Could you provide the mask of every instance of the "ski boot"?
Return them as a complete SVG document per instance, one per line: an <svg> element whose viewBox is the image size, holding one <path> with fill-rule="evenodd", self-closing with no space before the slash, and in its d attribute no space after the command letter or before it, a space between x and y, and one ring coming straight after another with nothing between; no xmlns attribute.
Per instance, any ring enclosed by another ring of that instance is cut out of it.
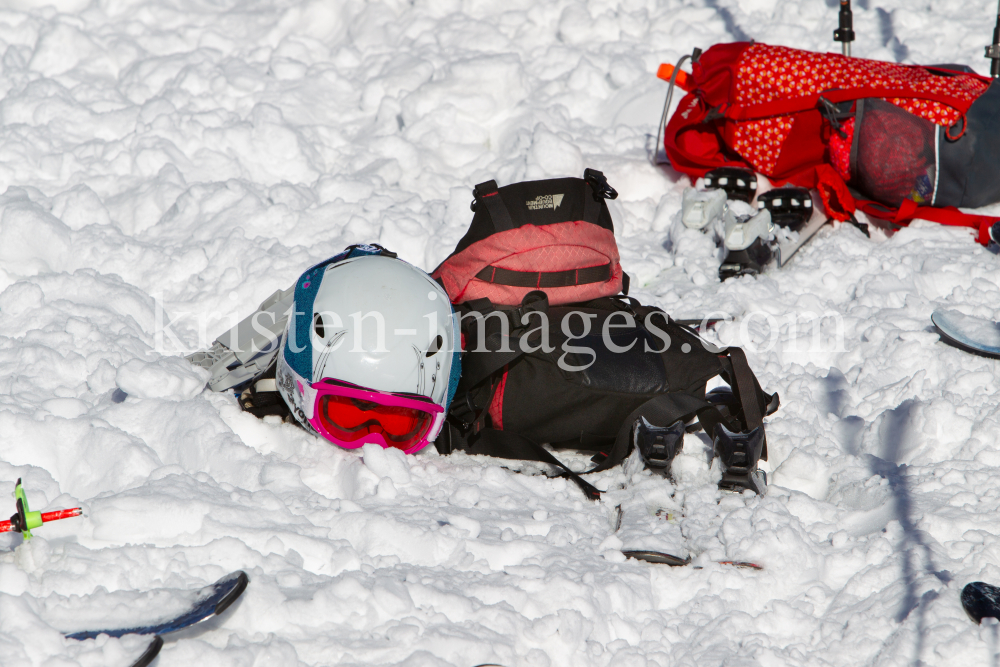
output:
<svg viewBox="0 0 1000 667"><path fill-rule="evenodd" d="M746 275L758 275L770 263L774 256L772 245L773 237L773 225L770 213L767 209L762 209L754 216L736 216L727 210L724 228L724 243L726 255L719 269L720 280L724 281L730 277Z"/></svg>
<svg viewBox="0 0 1000 667"><path fill-rule="evenodd" d="M739 492L748 489L760 495L765 495L767 484L766 473L758 469L757 465L763 451L765 438L763 425L745 433L734 433L720 423L715 428L714 447L715 454L720 460L722 471L722 478L718 484L721 489Z"/></svg>

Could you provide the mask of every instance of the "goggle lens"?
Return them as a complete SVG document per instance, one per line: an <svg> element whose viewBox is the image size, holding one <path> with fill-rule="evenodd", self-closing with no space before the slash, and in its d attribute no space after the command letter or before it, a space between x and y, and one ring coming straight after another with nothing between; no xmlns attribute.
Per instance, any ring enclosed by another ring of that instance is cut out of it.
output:
<svg viewBox="0 0 1000 667"><path fill-rule="evenodd" d="M320 398L319 415L320 421L325 429L334 437L345 442L353 442L369 434L379 433L390 446L405 450L423 437L433 424L433 414L412 408L381 405L377 403L338 395L327 395Z"/></svg>

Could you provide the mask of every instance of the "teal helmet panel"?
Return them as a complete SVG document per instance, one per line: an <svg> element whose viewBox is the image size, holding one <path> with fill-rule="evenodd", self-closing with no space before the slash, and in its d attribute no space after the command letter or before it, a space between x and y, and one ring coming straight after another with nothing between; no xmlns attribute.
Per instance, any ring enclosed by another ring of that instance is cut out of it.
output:
<svg viewBox="0 0 1000 667"><path fill-rule="evenodd" d="M377 245L356 245L349 247L342 252L309 268L296 282L294 296L295 311L289 321L289 332L285 339L284 357L287 364L300 376L309 382L313 382L313 352L310 338L314 303L327 268L331 264L362 256L381 255L396 256Z"/></svg>

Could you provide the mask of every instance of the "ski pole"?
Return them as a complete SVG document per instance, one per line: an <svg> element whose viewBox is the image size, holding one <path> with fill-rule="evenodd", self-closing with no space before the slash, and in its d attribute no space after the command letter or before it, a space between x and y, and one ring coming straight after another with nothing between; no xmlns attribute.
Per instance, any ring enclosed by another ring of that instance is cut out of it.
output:
<svg viewBox="0 0 1000 667"><path fill-rule="evenodd" d="M82 515L82 508L73 508L43 513L30 511L22 486L20 477L15 485L16 511L9 521L0 521L0 533L12 531L21 532L26 540L32 537L30 530L37 528L48 522Z"/></svg>
<svg viewBox="0 0 1000 667"><path fill-rule="evenodd" d="M855 40L855 33L853 29L853 16L850 3L850 0L840 0L839 24L839 28L834 31L834 40L842 43L842 51L844 56L851 56L851 47L850 43Z"/></svg>
<svg viewBox="0 0 1000 667"><path fill-rule="evenodd" d="M681 70L681 66L689 59L696 63L702 52L701 48L695 48L691 55L684 55L674 67L667 64L661 64L657 74L659 78L668 79L669 85L659 125L653 157L653 164L668 164L669 160L665 154L663 160L659 159L659 151L663 144L663 135L667 121L675 85L679 85L690 93L688 86L693 86L687 74Z"/></svg>
<svg viewBox="0 0 1000 667"><path fill-rule="evenodd" d="M986 47L985 57L991 59L991 74L992 78L1000 78L1000 4L998 4L998 9L997 22L993 34L993 44Z"/></svg>

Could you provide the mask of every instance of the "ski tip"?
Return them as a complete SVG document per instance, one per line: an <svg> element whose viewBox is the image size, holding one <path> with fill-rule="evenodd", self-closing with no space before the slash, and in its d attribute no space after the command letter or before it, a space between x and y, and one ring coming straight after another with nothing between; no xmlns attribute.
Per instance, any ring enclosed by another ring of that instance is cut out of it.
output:
<svg viewBox="0 0 1000 667"><path fill-rule="evenodd" d="M691 561L690 557L683 559L677 556L661 552L642 550L630 550L621 552L628 558L635 559L658 564L665 564L671 566L683 566L688 565Z"/></svg>
<svg viewBox="0 0 1000 667"><path fill-rule="evenodd" d="M157 656L159 653L163 645L163 638L156 634L142 655L129 666L132 667L148 667Z"/></svg>
<svg viewBox="0 0 1000 667"><path fill-rule="evenodd" d="M1000 588L983 582L972 582L964 587L961 593L961 601L963 608L971 619L978 624L985 618L1000 618Z"/></svg>
<svg viewBox="0 0 1000 667"><path fill-rule="evenodd" d="M931 320L939 335L941 342L958 349L981 357L993 359L1000 359L1000 349L990 345L978 346L970 339L963 336L957 331L955 323L949 319L949 311L936 310L932 313Z"/></svg>
<svg viewBox="0 0 1000 667"><path fill-rule="evenodd" d="M236 582L231 591L224 596L216 605L214 615L220 615L236 601L240 597L247 587L249 582L248 576L245 572L240 570L226 576L222 581L227 581L235 576Z"/></svg>

